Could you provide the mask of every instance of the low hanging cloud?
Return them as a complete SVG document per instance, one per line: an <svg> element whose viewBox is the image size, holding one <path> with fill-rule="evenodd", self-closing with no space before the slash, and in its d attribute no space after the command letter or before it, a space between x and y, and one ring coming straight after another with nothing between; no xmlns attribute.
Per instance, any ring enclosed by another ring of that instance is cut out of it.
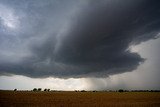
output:
<svg viewBox="0 0 160 107"><path fill-rule="evenodd" d="M12 24L12 26L18 26L17 30L9 27L11 26L5 26L3 23L7 13L0 12L0 42L0 75L12 74L23 75L31 77L47 77L51 76L63 78L75 77L101 77L135 70L141 63L145 61L138 53L134 53L129 50L130 46L139 44L145 41L158 38L160 27L160 1L156 0L152 1L148 0L108 0L102 0L99 2L89 0L83 1L77 1L71 0L67 1L51 0L44 2L43 0L31 1L33 0L23 1L14 0L14 2L5 0L0 2L0 8L12 13L15 22L19 22L19 26L16 24L8 22L8 24Z"/></svg>

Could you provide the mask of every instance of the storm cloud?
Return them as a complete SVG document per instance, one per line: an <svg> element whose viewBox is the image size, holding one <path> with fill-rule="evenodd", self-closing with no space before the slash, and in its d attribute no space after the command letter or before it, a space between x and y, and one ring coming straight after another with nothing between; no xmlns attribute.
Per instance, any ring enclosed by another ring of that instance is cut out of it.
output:
<svg viewBox="0 0 160 107"><path fill-rule="evenodd" d="M160 1L156 0L153 1L149 0L107 0L95 1L87 0L83 1L67 0L47 0L49 1L37 0L34 1L30 0L25 1L15 0L11 1L7 0L1 0L0 3L0 75L14 74L19 75L23 75L31 77L51 77L49 76L64 78L75 77L73 78L84 77L106 77L110 75L132 71L136 69L139 65L146 60L137 53L130 51L130 47L141 43L151 39L155 39L159 37L160 25Z"/></svg>

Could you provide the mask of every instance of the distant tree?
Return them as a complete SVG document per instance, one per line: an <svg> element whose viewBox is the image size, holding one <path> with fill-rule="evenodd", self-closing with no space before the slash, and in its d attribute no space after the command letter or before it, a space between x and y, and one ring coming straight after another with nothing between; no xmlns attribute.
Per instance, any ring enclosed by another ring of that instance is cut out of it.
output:
<svg viewBox="0 0 160 107"><path fill-rule="evenodd" d="M46 89L45 87L44 91L50 91L50 89Z"/></svg>
<svg viewBox="0 0 160 107"><path fill-rule="evenodd" d="M38 87L38 91L41 91L43 89L39 88Z"/></svg>
<svg viewBox="0 0 160 107"><path fill-rule="evenodd" d="M17 91L17 89L14 89L14 91Z"/></svg>
<svg viewBox="0 0 160 107"><path fill-rule="evenodd" d="M124 90L123 89L119 89L118 92L124 92Z"/></svg>
<svg viewBox="0 0 160 107"><path fill-rule="evenodd" d="M33 91L37 91L37 88L34 88Z"/></svg>
<svg viewBox="0 0 160 107"><path fill-rule="evenodd" d="M81 90L81 92L87 92L85 90Z"/></svg>

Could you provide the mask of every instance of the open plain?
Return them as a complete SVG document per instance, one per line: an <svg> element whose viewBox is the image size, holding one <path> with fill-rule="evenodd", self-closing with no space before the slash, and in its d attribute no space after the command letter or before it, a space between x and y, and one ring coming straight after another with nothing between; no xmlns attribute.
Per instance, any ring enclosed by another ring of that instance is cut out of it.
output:
<svg viewBox="0 0 160 107"><path fill-rule="evenodd" d="M48 92L40 91L41 92L25 91L0 91L0 107L160 107L160 92L121 92L123 93L117 92L76 92L72 91L56 92L52 91Z"/></svg>

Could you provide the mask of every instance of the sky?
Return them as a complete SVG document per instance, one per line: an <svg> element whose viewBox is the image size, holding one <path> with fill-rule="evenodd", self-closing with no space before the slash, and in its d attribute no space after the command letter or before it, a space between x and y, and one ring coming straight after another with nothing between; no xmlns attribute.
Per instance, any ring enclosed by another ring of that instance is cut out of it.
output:
<svg viewBox="0 0 160 107"><path fill-rule="evenodd" d="M58 90L106 90L113 89L111 90L122 89L160 89L160 77L159 79L160 71L160 48L159 50L160 42L160 1L158 0L150 1L152 0L100 0L102 1L94 0L45 0L0 0L0 89L13 89L15 88L24 90L27 89L32 89L36 87L47 88Z"/></svg>

